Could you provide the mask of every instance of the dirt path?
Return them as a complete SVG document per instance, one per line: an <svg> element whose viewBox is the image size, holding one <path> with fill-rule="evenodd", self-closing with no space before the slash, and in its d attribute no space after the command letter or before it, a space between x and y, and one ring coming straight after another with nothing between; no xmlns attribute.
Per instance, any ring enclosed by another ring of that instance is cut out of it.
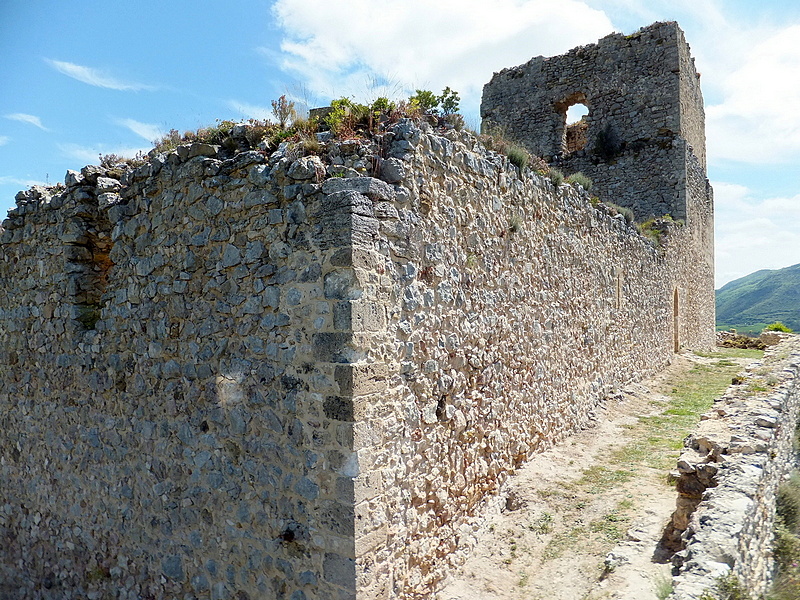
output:
<svg viewBox="0 0 800 600"><path fill-rule="evenodd" d="M510 480L506 510L490 518L479 533L477 546L468 561L438 596L436 600L659 600L670 586L670 565L657 552L658 542L675 506L674 486L668 480L668 472L674 467L685 433L670 426L670 414L677 412L667 395L696 364L726 363L735 370L753 360L702 358L689 354L678 356L671 366L649 381L632 385L602 411L595 427L578 433L535 457Z"/></svg>

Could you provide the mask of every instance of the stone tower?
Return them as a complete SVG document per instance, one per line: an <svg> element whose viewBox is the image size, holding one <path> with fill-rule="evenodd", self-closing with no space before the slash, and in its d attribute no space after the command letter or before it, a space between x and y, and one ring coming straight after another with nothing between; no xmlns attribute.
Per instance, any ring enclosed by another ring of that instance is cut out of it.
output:
<svg viewBox="0 0 800 600"><path fill-rule="evenodd" d="M691 220L692 200L710 207L711 193L705 178L706 163L703 101L698 74L682 31L675 21L650 25L631 35L610 34L597 43L576 48L563 55L549 58L538 56L523 65L499 71L484 88L481 110L484 131L498 128L567 174L580 171L592 178L595 192L602 199L632 208L638 221L669 214L675 219ZM566 112L574 104L585 104L589 114L576 124L567 126Z"/></svg>

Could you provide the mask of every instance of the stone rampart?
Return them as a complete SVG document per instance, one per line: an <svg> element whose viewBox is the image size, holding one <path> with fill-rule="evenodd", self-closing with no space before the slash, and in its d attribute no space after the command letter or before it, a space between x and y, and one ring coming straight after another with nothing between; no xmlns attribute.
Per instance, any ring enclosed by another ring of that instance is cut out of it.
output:
<svg viewBox="0 0 800 600"><path fill-rule="evenodd" d="M0 267L0 584L4 598L118 597L338 599L430 597L468 538L481 509L511 471L534 452L586 423L605 393L664 367L676 348L713 345L713 269L702 234L712 207L698 201L696 220L666 225L662 245L652 243L581 190L518 169L466 133L438 132L405 120L371 141L328 141L321 156L301 157L287 145L269 158L253 150L226 157L218 148L194 143L132 170L88 168L68 175L65 187L24 192L3 226Z"/></svg>
<svg viewBox="0 0 800 600"><path fill-rule="evenodd" d="M717 402L688 440L678 465L679 472L677 509L666 537L673 543L679 541L686 547L674 557L680 573L675 577L674 600L697 600L706 590L714 589L717 578L732 572L755 598L766 592L774 571L772 556L775 518L775 499L778 486L796 464L796 430L800 408L800 390L797 385L800 374L800 341L793 337L767 349L763 362L754 363Z"/></svg>
<svg viewBox="0 0 800 600"><path fill-rule="evenodd" d="M362 550L370 563L385 565L387 580L397 595L426 597L449 568L453 551L469 537L470 518L479 516L487 493L497 489L515 466L562 435L586 424L599 400L619 386L667 365L674 350L673 322L680 322L679 345L696 347L714 344L710 324L713 298L697 269L711 269L701 241L695 244L690 226L672 226L665 247L657 248L636 233L634 228L592 205L588 195L569 186L554 187L548 179L530 174L522 177L501 157L482 154L471 136L452 133L445 137L422 135L408 167L414 178L407 181L412 197L419 198L419 212L398 211L397 217L383 223L375 246L379 260L371 268L385 282L366 294L378 293L390 282L395 292L387 301L388 328L374 335L366 357L373 372L379 364L386 381L363 402L356 429L361 471L375 483L363 501ZM674 295L679 296L680 316L673 320ZM370 597L382 597L377 588ZM379 587L382 578L370 580Z"/></svg>

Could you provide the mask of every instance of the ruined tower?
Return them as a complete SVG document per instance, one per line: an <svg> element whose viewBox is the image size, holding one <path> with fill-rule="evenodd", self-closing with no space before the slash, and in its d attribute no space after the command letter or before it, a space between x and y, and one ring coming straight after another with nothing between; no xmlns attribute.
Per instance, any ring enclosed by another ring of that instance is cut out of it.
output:
<svg viewBox="0 0 800 600"><path fill-rule="evenodd" d="M595 193L600 197L632 209L638 221L669 214L674 219L692 219L692 201L710 205L711 192L705 181L706 160L703 104L700 80L682 31L675 21L650 25L631 35L611 34L592 44L575 48L563 55L549 58L537 56L521 66L500 70L484 88L481 110L484 130L500 129L527 147L534 155L541 156L568 174L581 171L593 180ZM576 103L588 107L588 115L572 126L567 125L567 110Z"/></svg>

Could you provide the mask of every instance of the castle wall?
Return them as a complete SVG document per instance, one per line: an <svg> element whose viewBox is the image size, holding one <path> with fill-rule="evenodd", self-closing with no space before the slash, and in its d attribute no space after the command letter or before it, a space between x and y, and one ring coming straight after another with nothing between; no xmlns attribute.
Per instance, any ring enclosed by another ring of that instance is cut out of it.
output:
<svg viewBox="0 0 800 600"><path fill-rule="evenodd" d="M672 357L677 326L679 347L705 347L713 344L713 287L705 288L709 256L700 221L666 225L662 246L654 245L583 192L517 168L466 133L438 134L404 120L377 142L328 142L324 156L299 158L286 148L269 158L251 150L226 159L216 148L195 143L122 174L91 168L67 176L67 188L23 192L0 237L0 424L0 578L3 594L17 598L63 598L86 594L121 597L348 598L428 597L469 543L473 525L509 473L532 453L591 421L594 407L613 389L663 367ZM710 219L710 195L694 201ZM372 176L330 177L333 170ZM679 298L678 319L673 319L675 291Z"/></svg>
<svg viewBox="0 0 800 600"><path fill-rule="evenodd" d="M701 226L668 226L662 247L654 246L623 221L592 205L588 195L568 185L558 186L528 170L522 177L502 156L484 153L469 134L428 135L408 130L404 138L416 146L407 163L409 198L403 193L391 204L374 205L381 220L380 236L363 248L370 259L363 262L364 297L386 307L387 327L371 335L362 369L373 387L356 406L355 440L363 494L356 493L356 550L364 598L426 598L463 555L458 551L470 545L472 527L508 474L534 452L590 422L595 407L616 388L664 367L674 352L674 291L679 295L679 347L713 346L713 311L712 264L703 240L693 241ZM697 212L710 218L708 198L697 199Z"/></svg>

